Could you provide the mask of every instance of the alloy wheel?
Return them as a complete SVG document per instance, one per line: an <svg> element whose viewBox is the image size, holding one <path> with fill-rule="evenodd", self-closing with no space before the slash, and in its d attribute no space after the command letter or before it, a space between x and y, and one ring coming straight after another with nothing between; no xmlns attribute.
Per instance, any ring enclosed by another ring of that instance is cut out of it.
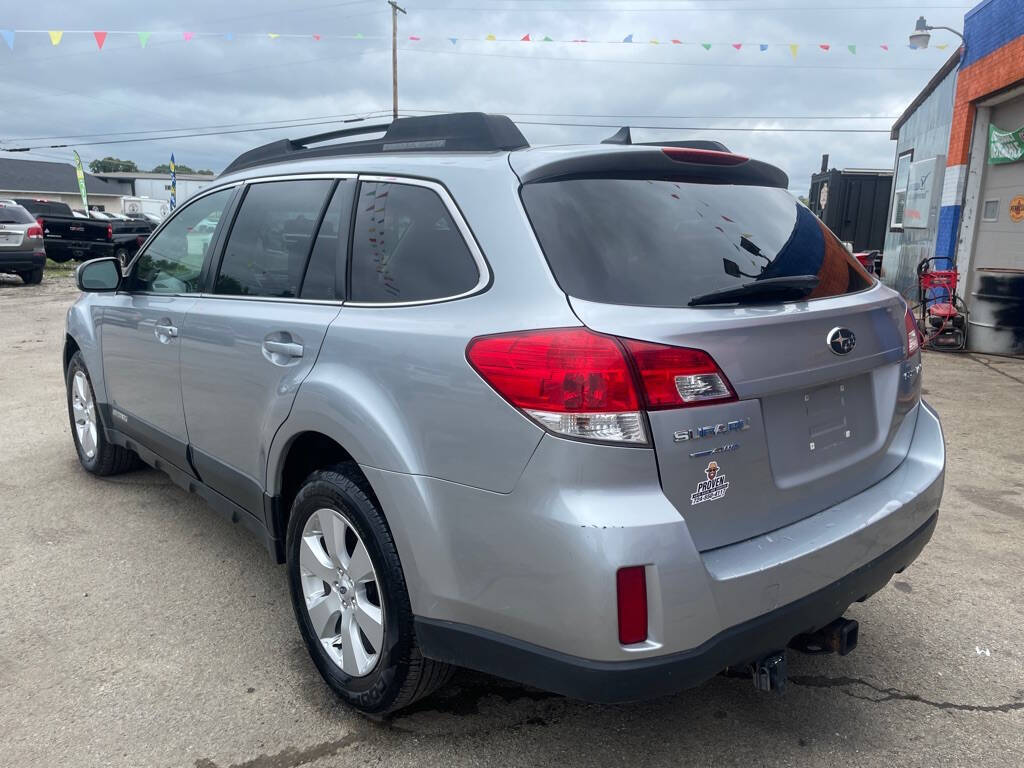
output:
<svg viewBox="0 0 1024 768"><path fill-rule="evenodd" d="M97 446L97 421L94 401L89 383L85 373L80 370L74 374L72 386L72 409L77 438L83 453L87 459L95 458Z"/></svg>
<svg viewBox="0 0 1024 768"><path fill-rule="evenodd" d="M304 526L299 551L299 567L305 607L311 625L328 657L349 676L361 677L371 673L380 658L384 637L384 611L376 573L365 545L353 526L340 512L328 508L320 508L310 516Z"/></svg>

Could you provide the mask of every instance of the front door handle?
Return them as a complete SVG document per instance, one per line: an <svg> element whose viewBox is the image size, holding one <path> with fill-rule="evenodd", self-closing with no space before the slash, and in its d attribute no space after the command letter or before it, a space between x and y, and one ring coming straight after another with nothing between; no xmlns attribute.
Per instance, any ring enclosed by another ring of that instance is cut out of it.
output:
<svg viewBox="0 0 1024 768"><path fill-rule="evenodd" d="M269 341L264 341L263 346L266 351L271 354L292 358L302 358L304 351L304 347L300 344L291 342Z"/></svg>
<svg viewBox="0 0 1024 768"><path fill-rule="evenodd" d="M163 321L155 324L154 327L154 334L162 343L169 343L170 340L178 336L178 328L168 322Z"/></svg>

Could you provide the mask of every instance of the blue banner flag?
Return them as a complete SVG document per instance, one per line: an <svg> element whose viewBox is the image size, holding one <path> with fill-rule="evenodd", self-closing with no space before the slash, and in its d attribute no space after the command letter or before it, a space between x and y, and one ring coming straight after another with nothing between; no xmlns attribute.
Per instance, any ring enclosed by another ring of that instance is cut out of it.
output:
<svg viewBox="0 0 1024 768"><path fill-rule="evenodd" d="M176 206L176 166L174 156L172 152L170 159L170 193L169 208L172 212Z"/></svg>

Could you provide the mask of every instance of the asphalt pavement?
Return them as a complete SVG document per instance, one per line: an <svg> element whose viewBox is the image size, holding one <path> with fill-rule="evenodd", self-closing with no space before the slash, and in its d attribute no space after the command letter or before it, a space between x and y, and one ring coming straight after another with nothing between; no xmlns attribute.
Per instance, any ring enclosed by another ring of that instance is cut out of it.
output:
<svg viewBox="0 0 1024 768"><path fill-rule="evenodd" d="M942 416L948 449L946 490L936 534L917 562L876 596L846 613L860 622L860 646L847 657L789 655L790 687L782 697L756 692L749 681L719 677L698 689L650 702L610 706L589 705L474 673L460 672L445 689L386 723L372 722L343 707L320 680L295 628L283 567L274 565L259 542L151 469L99 480L80 470L70 436L60 358L65 311L77 294L69 276L47 274L42 286L24 287L17 278L0 277L0 656L0 766L166 766L280 768L339 766L674 766L1022 766L1024 756L1024 361L968 354L925 354L925 396Z"/></svg>

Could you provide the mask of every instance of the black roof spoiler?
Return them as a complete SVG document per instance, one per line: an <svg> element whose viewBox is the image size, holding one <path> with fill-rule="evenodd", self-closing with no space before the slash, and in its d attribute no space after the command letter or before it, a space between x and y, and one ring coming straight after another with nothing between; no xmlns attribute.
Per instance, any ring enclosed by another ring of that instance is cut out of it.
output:
<svg viewBox="0 0 1024 768"><path fill-rule="evenodd" d="M507 116L471 112L401 118L388 123L381 123L331 131L295 139L282 139L250 150L240 155L224 169L223 175L244 169L272 163L298 159L411 151L449 152L460 151L510 151L530 146L524 136ZM382 138L316 146L310 146L333 140L374 133L384 133Z"/></svg>
<svg viewBox="0 0 1024 768"><path fill-rule="evenodd" d="M697 139L693 140L673 141L638 142L632 140L630 126L624 126L611 136L605 139L600 143L605 144L655 146L698 149L725 152L731 151L724 144L718 141Z"/></svg>

